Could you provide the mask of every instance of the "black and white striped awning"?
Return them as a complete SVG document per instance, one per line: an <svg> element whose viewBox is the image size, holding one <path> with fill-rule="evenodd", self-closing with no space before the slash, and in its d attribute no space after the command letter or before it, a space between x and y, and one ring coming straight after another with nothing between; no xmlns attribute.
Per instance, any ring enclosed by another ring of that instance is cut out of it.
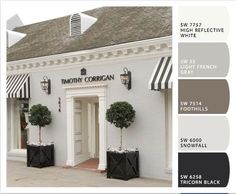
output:
<svg viewBox="0 0 236 194"><path fill-rule="evenodd" d="M29 74L16 74L18 75L13 75L7 76L7 81L6 86L7 84L7 90L6 90L8 99L9 98L30 98L30 78Z"/></svg>
<svg viewBox="0 0 236 194"><path fill-rule="evenodd" d="M167 56L165 57L161 57L158 61L154 69L148 84L148 88L151 90L155 90L159 91L164 89L168 89L172 88L172 58L171 56Z"/></svg>

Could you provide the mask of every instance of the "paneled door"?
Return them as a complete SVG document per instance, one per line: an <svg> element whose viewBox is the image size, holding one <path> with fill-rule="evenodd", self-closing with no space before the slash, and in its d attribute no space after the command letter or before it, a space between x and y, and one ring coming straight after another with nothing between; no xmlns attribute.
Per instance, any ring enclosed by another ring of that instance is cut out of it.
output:
<svg viewBox="0 0 236 194"><path fill-rule="evenodd" d="M84 147L85 145L86 147L88 139L87 141L85 134L85 130L83 126L83 120L82 113L83 115L82 108L82 104L80 100L75 99L74 102L74 143L75 148L74 146L75 155L74 153L75 159L75 165L79 164L79 163L83 162L88 159L88 153L84 150L86 150Z"/></svg>

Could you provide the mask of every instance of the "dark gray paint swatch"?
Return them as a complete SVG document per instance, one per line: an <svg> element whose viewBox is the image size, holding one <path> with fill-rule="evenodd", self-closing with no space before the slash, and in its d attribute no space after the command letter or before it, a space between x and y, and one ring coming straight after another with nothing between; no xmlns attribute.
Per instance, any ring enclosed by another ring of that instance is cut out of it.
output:
<svg viewBox="0 0 236 194"><path fill-rule="evenodd" d="M228 183L229 179L230 171L229 159L226 153L179 153L178 156L178 183L179 187L226 187Z"/></svg>
<svg viewBox="0 0 236 194"><path fill-rule="evenodd" d="M229 89L227 81L223 79L208 80L202 79L204 80L181 80L180 78L178 86L178 93L179 97L178 104L178 112L181 114L223 114L227 112L229 106L229 102L230 98Z"/></svg>
<svg viewBox="0 0 236 194"><path fill-rule="evenodd" d="M178 62L179 66L179 77L223 77L227 75L229 68L229 49L226 43L179 43L179 50L178 48L179 56Z"/></svg>

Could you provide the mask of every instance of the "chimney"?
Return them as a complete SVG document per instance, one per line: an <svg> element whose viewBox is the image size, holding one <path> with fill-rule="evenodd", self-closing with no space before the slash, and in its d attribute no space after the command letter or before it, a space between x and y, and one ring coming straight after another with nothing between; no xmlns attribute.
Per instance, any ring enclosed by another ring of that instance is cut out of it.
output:
<svg viewBox="0 0 236 194"><path fill-rule="evenodd" d="M23 26L24 25L20 18L16 13L15 15L8 19L7 22L7 30L12 30L17 27Z"/></svg>

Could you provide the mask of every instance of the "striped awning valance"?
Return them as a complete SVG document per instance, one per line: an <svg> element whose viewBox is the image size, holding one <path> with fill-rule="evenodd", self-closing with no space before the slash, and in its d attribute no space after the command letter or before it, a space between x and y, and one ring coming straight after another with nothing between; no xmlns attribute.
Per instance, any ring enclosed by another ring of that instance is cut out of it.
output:
<svg viewBox="0 0 236 194"><path fill-rule="evenodd" d="M6 91L7 93L7 97L10 98L30 98L30 78L29 74L18 74L16 75L11 75L7 76L7 84L6 82L7 87Z"/></svg>
<svg viewBox="0 0 236 194"><path fill-rule="evenodd" d="M148 88L151 90L155 90L159 91L163 89L168 89L172 88L172 57L170 56L164 56L166 57L161 57L158 61L154 69L148 84Z"/></svg>

